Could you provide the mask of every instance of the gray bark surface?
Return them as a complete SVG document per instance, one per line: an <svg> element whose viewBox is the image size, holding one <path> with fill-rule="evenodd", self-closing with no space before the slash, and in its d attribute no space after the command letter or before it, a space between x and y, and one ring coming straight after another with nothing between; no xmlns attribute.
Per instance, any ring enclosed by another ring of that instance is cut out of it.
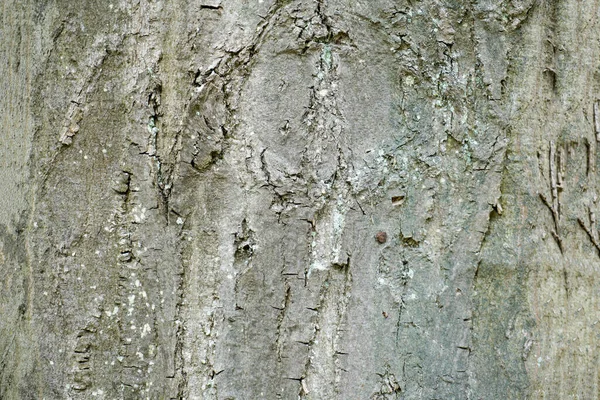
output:
<svg viewBox="0 0 600 400"><path fill-rule="evenodd" d="M334 0L66 1L3 0L0 15L0 399L595 399L599 397L599 334L600 240L597 221L600 124L600 4L596 1L448 1Z"/></svg>

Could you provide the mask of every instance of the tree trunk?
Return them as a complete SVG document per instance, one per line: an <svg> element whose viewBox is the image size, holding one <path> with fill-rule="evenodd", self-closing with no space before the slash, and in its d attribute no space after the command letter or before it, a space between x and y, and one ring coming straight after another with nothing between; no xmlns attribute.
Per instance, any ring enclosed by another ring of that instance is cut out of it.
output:
<svg viewBox="0 0 600 400"><path fill-rule="evenodd" d="M0 399L536 399L599 398L599 340L600 239L596 222L600 131L600 3L596 0L468 2L365 0L186 0L117 2L4 0L1 13L0 102L2 129L0 151Z"/></svg>

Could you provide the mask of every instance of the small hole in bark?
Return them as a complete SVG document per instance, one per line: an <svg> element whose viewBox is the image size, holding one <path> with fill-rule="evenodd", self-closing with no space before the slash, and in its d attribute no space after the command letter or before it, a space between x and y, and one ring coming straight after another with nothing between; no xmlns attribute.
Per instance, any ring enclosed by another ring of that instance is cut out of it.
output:
<svg viewBox="0 0 600 400"><path fill-rule="evenodd" d="M404 201L405 196L392 196L391 200L393 205L401 205Z"/></svg>
<svg viewBox="0 0 600 400"><path fill-rule="evenodd" d="M376 240L380 243L382 244L386 242L387 240L387 233L382 231L379 231L375 236Z"/></svg>

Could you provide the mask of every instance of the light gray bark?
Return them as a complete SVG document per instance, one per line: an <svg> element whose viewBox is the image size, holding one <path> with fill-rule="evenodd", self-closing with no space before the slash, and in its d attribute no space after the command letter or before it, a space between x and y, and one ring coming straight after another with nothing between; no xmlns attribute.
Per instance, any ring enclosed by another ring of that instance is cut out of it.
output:
<svg viewBox="0 0 600 400"><path fill-rule="evenodd" d="M596 219L600 125L600 4L597 0L469 2L332 0L73 1L4 1L1 8L0 55L0 157L0 398L5 399L523 399L599 398L599 239Z"/></svg>

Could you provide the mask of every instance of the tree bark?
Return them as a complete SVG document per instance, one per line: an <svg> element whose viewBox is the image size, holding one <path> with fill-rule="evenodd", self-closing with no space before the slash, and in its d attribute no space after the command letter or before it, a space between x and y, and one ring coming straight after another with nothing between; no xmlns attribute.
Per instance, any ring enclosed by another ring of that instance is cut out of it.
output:
<svg viewBox="0 0 600 400"><path fill-rule="evenodd" d="M596 0L470 2L365 0L234 0L97 2L4 0L1 13L0 65L2 134L0 138L0 399L523 399L599 398L599 239L596 221L600 130L600 3Z"/></svg>

